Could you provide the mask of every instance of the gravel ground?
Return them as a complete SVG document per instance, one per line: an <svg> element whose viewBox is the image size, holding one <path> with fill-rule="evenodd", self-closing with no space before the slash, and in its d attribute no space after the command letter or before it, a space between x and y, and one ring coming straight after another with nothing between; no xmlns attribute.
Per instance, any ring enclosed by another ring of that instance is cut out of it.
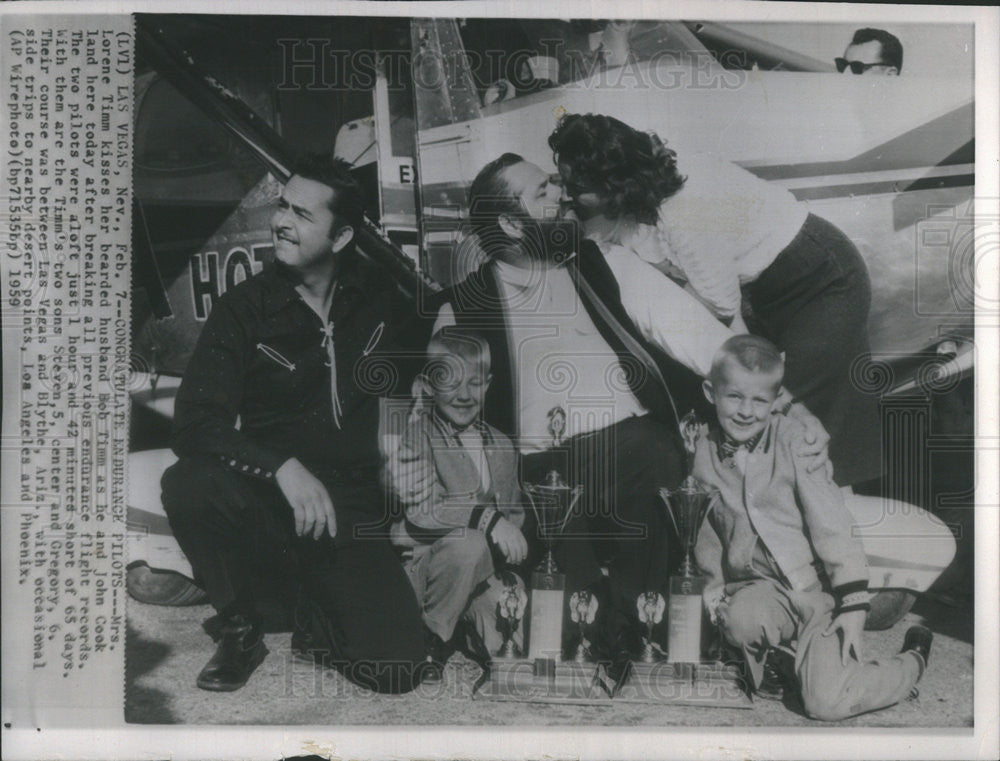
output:
<svg viewBox="0 0 1000 761"><path fill-rule="evenodd" d="M245 687L234 693L211 693L195 688L195 677L215 649L201 624L213 614L209 606L171 608L146 605L130 600L126 669L126 721L137 723L312 725L536 725L646 726L911 727L971 727L973 719L973 619L971 605L949 606L922 599L904 619L886 632L866 632L864 646L868 658L897 652L908 626L922 622L936 632L930 666L919 686L919 697L887 709L834 724L820 724L803 716L795 707L758 699L748 710L638 704L634 703L586 706L484 701L471 698L471 689L480 669L459 655L452 656L442 684L425 687L405 696L379 696L353 685L336 673L292 659L289 633L265 635L270 653Z"/></svg>

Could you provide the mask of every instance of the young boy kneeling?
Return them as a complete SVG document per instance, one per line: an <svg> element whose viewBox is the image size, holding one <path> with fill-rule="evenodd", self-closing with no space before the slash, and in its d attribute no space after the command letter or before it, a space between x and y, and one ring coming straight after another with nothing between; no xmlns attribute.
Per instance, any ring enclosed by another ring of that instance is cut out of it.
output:
<svg viewBox="0 0 1000 761"><path fill-rule="evenodd" d="M783 357L772 343L756 336L742 335L729 339L716 355L703 391L716 409L717 422L700 428L695 445L693 476L719 490L721 495L701 529L696 550L697 560L708 580L703 599L710 616L728 642L743 650L755 691L766 697L774 685L764 683L764 674L794 653L793 671L806 713L817 720L837 720L892 705L907 697L926 667L932 635L924 626L908 630L900 655L876 661L862 661L861 638L869 605L867 560L859 539L852 534L852 520L839 490L822 469L810 474L796 449L803 436L800 424L784 415L772 415L784 370Z"/></svg>
<svg viewBox="0 0 1000 761"><path fill-rule="evenodd" d="M402 551L403 563L422 609L433 680L452 649L450 643L463 616L472 626L476 645L494 655L503 642L496 620L496 608L502 586L513 581L523 591L523 582L512 572L503 581L494 574L494 564L516 566L525 560L529 547L520 529L524 516L514 446L506 436L479 418L491 377L489 345L475 332L448 326L434 335L428 346L426 367L417 382L422 389L400 443L400 461L419 460L434 483L429 498L406 507L404 518L393 525L390 539ZM430 397L433 408L424 410L422 393ZM516 646L522 646L521 629L513 637Z"/></svg>

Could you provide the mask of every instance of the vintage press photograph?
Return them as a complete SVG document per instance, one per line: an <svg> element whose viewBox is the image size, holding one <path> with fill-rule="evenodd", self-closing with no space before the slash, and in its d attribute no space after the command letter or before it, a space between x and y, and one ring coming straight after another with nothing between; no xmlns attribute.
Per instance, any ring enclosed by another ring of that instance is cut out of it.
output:
<svg viewBox="0 0 1000 761"><path fill-rule="evenodd" d="M134 724L703 726L965 728L973 726L974 534L974 26L915 22L894 23L701 21L694 19L135 15L131 404L125 720Z"/></svg>

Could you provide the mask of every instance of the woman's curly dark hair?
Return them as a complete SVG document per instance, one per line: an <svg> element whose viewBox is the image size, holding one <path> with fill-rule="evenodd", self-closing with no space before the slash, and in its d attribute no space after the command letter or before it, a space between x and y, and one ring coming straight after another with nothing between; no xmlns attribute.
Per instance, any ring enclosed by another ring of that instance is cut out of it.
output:
<svg viewBox="0 0 1000 761"><path fill-rule="evenodd" d="M567 164L570 168L572 181L598 194L606 202L604 214L613 219L629 215L646 224L656 224L660 203L680 189L686 180L677 170L675 152L667 148L656 134L641 132L612 117L598 114L568 114L562 117L548 140L557 164Z"/></svg>

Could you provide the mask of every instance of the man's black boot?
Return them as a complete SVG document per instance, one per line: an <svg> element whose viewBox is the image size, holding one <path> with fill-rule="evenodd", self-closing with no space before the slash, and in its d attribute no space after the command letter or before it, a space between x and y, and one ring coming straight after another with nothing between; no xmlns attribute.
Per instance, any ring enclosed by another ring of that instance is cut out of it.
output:
<svg viewBox="0 0 1000 761"><path fill-rule="evenodd" d="M235 691L243 686L268 653L259 625L246 615L234 614L227 618L222 624L216 652L199 674L197 680L197 686L202 689L213 691Z"/></svg>
<svg viewBox="0 0 1000 761"><path fill-rule="evenodd" d="M794 655L781 648L770 648L765 659L762 678L760 683L754 690L755 697L770 700L782 700L786 695L795 690L794 664Z"/></svg>

